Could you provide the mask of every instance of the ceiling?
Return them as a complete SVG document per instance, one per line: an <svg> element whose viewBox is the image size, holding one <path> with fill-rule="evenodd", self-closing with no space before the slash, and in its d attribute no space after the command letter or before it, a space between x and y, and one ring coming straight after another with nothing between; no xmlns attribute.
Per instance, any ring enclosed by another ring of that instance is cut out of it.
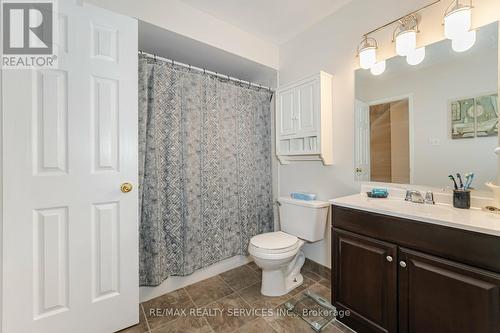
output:
<svg viewBox="0 0 500 333"><path fill-rule="evenodd" d="M300 33L317 22L328 16L352 0L181 0L181 1L194 8L204 12L254 35L259 38L270 42L277 45L282 44Z"/></svg>

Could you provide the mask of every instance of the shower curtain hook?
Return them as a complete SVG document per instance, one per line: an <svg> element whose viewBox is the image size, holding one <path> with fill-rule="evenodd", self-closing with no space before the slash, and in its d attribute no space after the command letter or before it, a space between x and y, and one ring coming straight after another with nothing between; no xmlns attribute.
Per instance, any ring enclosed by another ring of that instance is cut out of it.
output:
<svg viewBox="0 0 500 333"><path fill-rule="evenodd" d="M203 72L203 74L206 75L206 69L204 67Z"/></svg>
<svg viewBox="0 0 500 333"><path fill-rule="evenodd" d="M154 54L154 58L155 64L157 62L157 58L156 54Z"/></svg>

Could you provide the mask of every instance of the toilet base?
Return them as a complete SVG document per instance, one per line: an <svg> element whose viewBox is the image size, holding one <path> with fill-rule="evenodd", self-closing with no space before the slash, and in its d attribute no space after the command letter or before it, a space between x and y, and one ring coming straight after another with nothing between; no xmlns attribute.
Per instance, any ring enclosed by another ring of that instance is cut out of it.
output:
<svg viewBox="0 0 500 333"><path fill-rule="evenodd" d="M262 295L275 297L285 295L303 283L303 277L300 271L305 261L305 257L302 251L299 251L289 265L283 267L279 267L275 270L262 269L262 276L261 293Z"/></svg>

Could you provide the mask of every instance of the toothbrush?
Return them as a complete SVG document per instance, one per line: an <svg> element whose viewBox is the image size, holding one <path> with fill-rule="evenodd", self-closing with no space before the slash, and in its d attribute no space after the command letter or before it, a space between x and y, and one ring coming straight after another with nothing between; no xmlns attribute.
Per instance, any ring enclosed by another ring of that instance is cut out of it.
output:
<svg viewBox="0 0 500 333"><path fill-rule="evenodd" d="M472 173L469 173L469 179L466 185L466 189L470 189L472 184L472 182L474 178L474 173L470 172Z"/></svg>
<svg viewBox="0 0 500 333"><path fill-rule="evenodd" d="M467 173L465 176L465 183L464 190L468 190L467 189L470 184L471 178L471 173Z"/></svg>
<svg viewBox="0 0 500 333"><path fill-rule="evenodd" d="M455 190L458 190L458 187L456 182L454 176L450 174L450 175L447 177L453 181Z"/></svg>
<svg viewBox="0 0 500 333"><path fill-rule="evenodd" d="M465 190L464 185L462 181L462 177L461 177L460 173L457 173L456 175L459 181L460 187L460 189Z"/></svg>

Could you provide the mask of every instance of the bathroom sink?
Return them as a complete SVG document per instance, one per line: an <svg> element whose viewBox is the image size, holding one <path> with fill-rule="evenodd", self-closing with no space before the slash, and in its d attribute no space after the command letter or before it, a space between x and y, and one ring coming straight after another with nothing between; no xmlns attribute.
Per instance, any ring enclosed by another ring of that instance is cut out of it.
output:
<svg viewBox="0 0 500 333"><path fill-rule="evenodd" d="M459 209L447 204L422 204L405 201L403 198L394 197L396 198L379 199L369 198L364 194L356 194L348 196L330 200L333 205L373 212L407 219L436 224L493 235L500 236L500 216L477 208L465 209Z"/></svg>

